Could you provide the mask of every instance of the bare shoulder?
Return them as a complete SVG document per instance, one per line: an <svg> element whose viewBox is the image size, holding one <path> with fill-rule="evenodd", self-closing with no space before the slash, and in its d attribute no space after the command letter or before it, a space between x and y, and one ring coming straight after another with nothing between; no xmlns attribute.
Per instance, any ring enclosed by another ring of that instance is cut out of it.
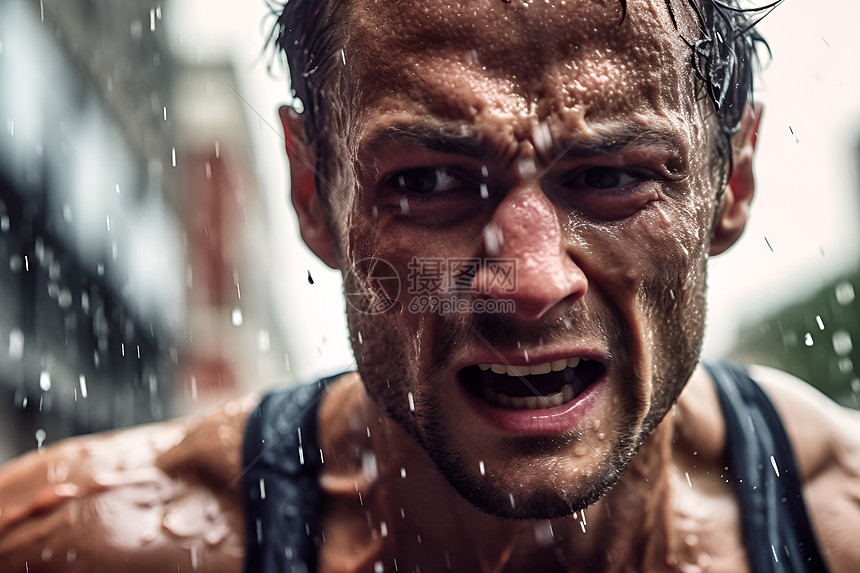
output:
<svg viewBox="0 0 860 573"><path fill-rule="evenodd" d="M778 370L761 367L751 367L750 373L762 386L776 406L791 441L804 484L804 495L812 523L830 569L835 572L860 570L860 546L856 542L857 533L860 529L860 413L840 406L803 381Z"/></svg>
<svg viewBox="0 0 860 573"><path fill-rule="evenodd" d="M253 396L226 404L209 415L66 440L18 458L0 468L0 563L11 570L36 572L163 571L192 570L217 572L241 571L244 548L244 523L238 476L241 470L241 444L247 418L257 401Z"/></svg>

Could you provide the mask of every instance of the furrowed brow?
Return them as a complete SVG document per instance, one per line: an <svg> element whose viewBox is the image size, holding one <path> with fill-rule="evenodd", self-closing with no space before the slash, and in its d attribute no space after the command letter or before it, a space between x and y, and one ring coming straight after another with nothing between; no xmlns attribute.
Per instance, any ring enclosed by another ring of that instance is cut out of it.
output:
<svg viewBox="0 0 860 573"><path fill-rule="evenodd" d="M546 153L541 154L544 161L551 162L568 159L585 158L609 154L629 148L646 147L654 146L683 153L687 146L677 134L669 131L624 126L616 128L592 128L580 135L563 140L554 140L548 150L552 157L545 157Z"/></svg>
<svg viewBox="0 0 860 573"><path fill-rule="evenodd" d="M465 130L441 128L428 125L406 125L389 127L368 137L360 144L359 158L369 158L373 155L400 146L404 146L477 159L486 159L491 160L497 158L500 154L495 150L480 136Z"/></svg>

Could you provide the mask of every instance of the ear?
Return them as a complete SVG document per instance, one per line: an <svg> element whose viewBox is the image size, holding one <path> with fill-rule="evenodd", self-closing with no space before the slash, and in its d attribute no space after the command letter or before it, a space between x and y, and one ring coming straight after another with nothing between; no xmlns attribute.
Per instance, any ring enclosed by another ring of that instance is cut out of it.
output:
<svg viewBox="0 0 860 573"><path fill-rule="evenodd" d="M729 249L740 238L748 219L749 209L754 195L755 187L753 160L758 128L762 113L761 105L748 104L742 118L740 128L733 138L733 169L717 210L717 214L712 234L710 255L717 255Z"/></svg>
<svg viewBox="0 0 860 573"><path fill-rule="evenodd" d="M319 196L316 173L316 153L313 145L307 142L303 119L291 106L280 106L279 113L284 131L284 137L290 170L291 186L291 201L297 215L302 238L311 251L327 265L335 269L339 268L334 241L327 221L328 213Z"/></svg>

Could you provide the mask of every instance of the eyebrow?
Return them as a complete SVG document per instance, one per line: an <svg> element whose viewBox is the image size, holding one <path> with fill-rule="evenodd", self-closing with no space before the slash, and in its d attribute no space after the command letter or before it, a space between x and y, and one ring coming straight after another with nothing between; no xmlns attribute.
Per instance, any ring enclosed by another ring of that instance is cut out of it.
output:
<svg viewBox="0 0 860 573"><path fill-rule="evenodd" d="M560 160L591 157L608 154L629 148L648 147L656 147L683 152L687 147L676 132L633 125L598 126L592 125L580 134L565 140L553 140L548 150L536 150L544 163L556 162Z"/></svg>
<svg viewBox="0 0 860 573"><path fill-rule="evenodd" d="M410 125L390 126L370 136L360 143L360 156L365 157L369 154L379 153L390 146L404 145L438 152L464 156L476 159L500 159L503 154L488 144L484 137L465 127L431 125Z"/></svg>
<svg viewBox="0 0 860 573"><path fill-rule="evenodd" d="M656 146L672 150L684 151L686 147L679 135L671 131L649 128L635 124L602 126L592 125L577 135L564 139L553 139L549 147L544 149L535 149L540 161L546 165L567 159L584 158L610 154L626 148ZM364 157L384 151L389 146L405 145L445 153L478 159L503 161L512 150L496 150L480 135L466 128L461 129L453 126L432 125L412 125L390 126L362 141L360 155Z"/></svg>

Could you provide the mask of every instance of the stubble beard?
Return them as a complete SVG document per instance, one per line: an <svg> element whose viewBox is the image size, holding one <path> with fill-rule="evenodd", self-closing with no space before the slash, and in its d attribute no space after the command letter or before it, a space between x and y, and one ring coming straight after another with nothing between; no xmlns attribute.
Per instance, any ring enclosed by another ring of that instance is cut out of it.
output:
<svg viewBox="0 0 860 573"><path fill-rule="evenodd" d="M406 433L420 445L437 467L443 478L466 500L482 512L501 518L514 519L547 519L567 516L591 506L618 483L625 469L649 434L653 424L645 431L637 431L632 406L623 403L618 410L629 413L616 426L621 429L616 435L614 447L608 449L585 482L575 488L559 487L556 479L550 479L526 492L518 491L511 502L512 491L480 474L455 446L458 441L446 419L446 410L437 392L424 391L414 410L409 407L408 390L430 386L429 373L420 373L416 361L402 344L410 338L396 328L383 329L373 349L364 349L363 359L358 361L358 369L368 394ZM574 428L559 436L542 438L526 437L511 440L511 454L522 462L530 458L552 466L553 456L561 457L562 465L574 456L572 449L583 439L578 429ZM442 332L435 344L436 348L453 348L462 341L462 328ZM368 318L356 315L349 318L351 330L369 332ZM446 364L445 352L435 353L434 365Z"/></svg>
<svg viewBox="0 0 860 573"><path fill-rule="evenodd" d="M697 364L704 331L704 287L698 297L687 308L699 309L699 320L687 320L674 340L656 356L657 364L651 373L629 373L628 387L640 387L644 376L652 378L651 406L644 420L638 419L635 397L622 398L617 411L622 414L617 423L614 446L606 449L590 477L575 488L558 487L558 480L551 478L526 493L519 491L511 503L512 492L478 473L464 454L454 446L458 441L446 419L447 412L438 393L432 390L431 376L448 364L451 350L470 341L470 329L476 329L494 343L504 346L506 342L491 334L500 332L499 325L489 321L443 323L433 342L431 371L421 372L419 367L420 343L412 349L404 341L419 341L403 324L386 315L370 317L348 308L350 332L380 332L372 348L355 348L359 373L371 398L421 446L435 464L446 481L466 500L485 513L502 518L525 519L548 519L566 516L591 506L617 484L647 438L667 414ZM512 455L523 461L530 456L539 463L547 462L554 455L569 461L576 441L582 439L575 428L566 434L550 438L524 437L510 441ZM624 349L625 332L608 318L592 317L593 328L606 332L616 332L608 346ZM512 340L529 339L527 332L506 334ZM420 399L412 409L408 392L413 390ZM563 338L585 334L558 331L553 335ZM388 312L406 312L401 306ZM423 387L431 390L418 392Z"/></svg>

